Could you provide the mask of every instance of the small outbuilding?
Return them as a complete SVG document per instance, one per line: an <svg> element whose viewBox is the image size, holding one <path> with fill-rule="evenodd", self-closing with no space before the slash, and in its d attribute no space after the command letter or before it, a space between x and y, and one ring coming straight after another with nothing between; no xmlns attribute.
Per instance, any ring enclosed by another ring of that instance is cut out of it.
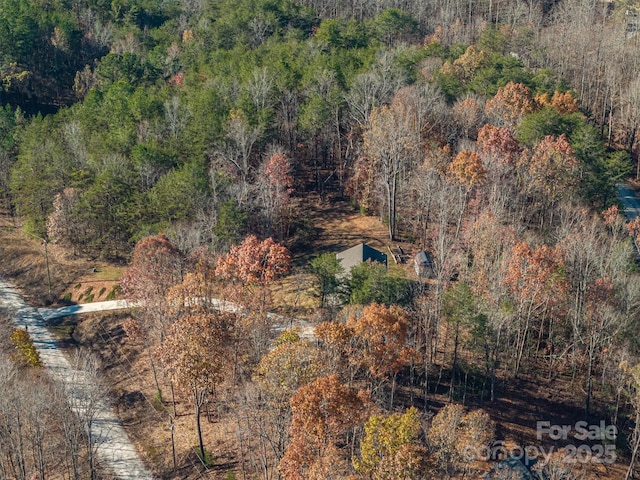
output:
<svg viewBox="0 0 640 480"><path fill-rule="evenodd" d="M484 480L500 480L504 479L513 480L539 480L539 477L530 470L531 465L527 465L521 458L515 457L511 457L497 464L495 468L490 471L484 476Z"/></svg>
<svg viewBox="0 0 640 480"><path fill-rule="evenodd" d="M422 250L414 256L414 265L415 271L418 277L425 278L432 278L434 275L434 264L432 255L426 251Z"/></svg>
<svg viewBox="0 0 640 480"><path fill-rule="evenodd" d="M367 261L378 262L388 268L388 262L386 254L378 250L363 243L359 244L341 252L335 255L340 262L345 274L348 274L353 267Z"/></svg>

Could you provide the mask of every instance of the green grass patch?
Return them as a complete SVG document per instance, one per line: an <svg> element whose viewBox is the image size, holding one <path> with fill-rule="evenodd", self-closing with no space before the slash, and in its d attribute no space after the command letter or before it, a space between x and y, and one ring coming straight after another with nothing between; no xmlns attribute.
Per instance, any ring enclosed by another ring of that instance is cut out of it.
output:
<svg viewBox="0 0 640 480"><path fill-rule="evenodd" d="M102 287L99 292L98 294L98 298L103 296L102 295L105 293L106 290L106 287Z"/></svg>
<svg viewBox="0 0 640 480"><path fill-rule="evenodd" d="M162 391L161 390L157 390L153 400L152 403L156 411L161 412L165 410L165 407L163 401L162 395Z"/></svg>
<svg viewBox="0 0 640 480"><path fill-rule="evenodd" d="M123 267L116 267L106 266L104 267L98 267L97 271L92 274L92 280L111 281L117 281L120 279L124 269Z"/></svg>
<svg viewBox="0 0 640 480"><path fill-rule="evenodd" d="M213 464L214 459L212 453L208 451L205 448L205 459L201 458L200 450L198 446L194 446L194 449L196 454L198 458L203 464L206 468L210 468Z"/></svg>

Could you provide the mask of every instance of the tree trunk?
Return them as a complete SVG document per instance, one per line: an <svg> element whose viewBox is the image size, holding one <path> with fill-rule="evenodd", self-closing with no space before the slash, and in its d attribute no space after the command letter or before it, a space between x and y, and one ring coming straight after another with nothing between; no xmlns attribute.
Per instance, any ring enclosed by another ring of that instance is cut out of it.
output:
<svg viewBox="0 0 640 480"><path fill-rule="evenodd" d="M155 364L152 357L150 345L146 342L144 343L147 343L146 348L148 355L149 360L153 375L155 384L156 386L156 392L161 392L157 375Z"/></svg>
<svg viewBox="0 0 640 480"><path fill-rule="evenodd" d="M633 473L639 447L640 447L640 415L636 414L635 424L634 431L635 440L631 458L628 469L625 476L625 480L629 480L633 477Z"/></svg>
<svg viewBox="0 0 640 480"><path fill-rule="evenodd" d="M392 412L393 408L394 402L394 397L396 386L396 381L397 373L394 373L393 376L392 380L392 384L390 398L390 409Z"/></svg>
<svg viewBox="0 0 640 480"><path fill-rule="evenodd" d="M389 236L390 240L393 240L393 232L392 209L393 196L392 191L391 182L390 178L386 178L385 185L387 193L387 214L388 228Z"/></svg>
<svg viewBox="0 0 640 480"><path fill-rule="evenodd" d="M590 348L589 355L587 374L586 396L585 403L585 419L587 419L589 415L592 392L592 386L593 382L592 378L593 360L594 354L592 348Z"/></svg>
<svg viewBox="0 0 640 480"><path fill-rule="evenodd" d="M201 407L203 403L205 395L205 391L198 391L198 389L194 387L193 391L194 397L196 424L201 462L206 466L206 459L202 433L201 426Z"/></svg>
<svg viewBox="0 0 640 480"><path fill-rule="evenodd" d="M451 402L453 400L454 388L455 375L457 367L458 348L459 340L459 326L457 322L455 328L454 344L454 348L452 364L451 372L450 387L449 398Z"/></svg>
<svg viewBox="0 0 640 480"><path fill-rule="evenodd" d="M174 388L173 381L170 382L170 387L172 396L173 412L174 417L176 417L178 416L177 412L175 396L175 392Z"/></svg>

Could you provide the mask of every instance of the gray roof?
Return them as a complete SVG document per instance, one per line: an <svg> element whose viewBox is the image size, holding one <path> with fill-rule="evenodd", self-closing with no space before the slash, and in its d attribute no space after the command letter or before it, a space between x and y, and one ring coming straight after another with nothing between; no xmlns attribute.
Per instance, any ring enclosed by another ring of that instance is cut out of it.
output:
<svg viewBox="0 0 640 480"><path fill-rule="evenodd" d="M387 255L363 243L357 245L335 255L340 262L346 274L351 270L351 268L361 263L369 260L373 262L377 262L387 266Z"/></svg>
<svg viewBox="0 0 640 480"><path fill-rule="evenodd" d="M535 480L539 477L533 475L529 468L524 464L520 458L515 457L511 457L501 462L484 477L485 480L497 479L522 480Z"/></svg>

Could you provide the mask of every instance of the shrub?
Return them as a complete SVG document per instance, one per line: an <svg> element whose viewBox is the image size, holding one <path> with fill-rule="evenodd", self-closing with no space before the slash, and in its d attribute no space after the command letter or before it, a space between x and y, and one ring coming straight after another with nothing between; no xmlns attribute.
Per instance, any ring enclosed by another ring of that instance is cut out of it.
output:
<svg viewBox="0 0 640 480"><path fill-rule="evenodd" d="M201 458L200 450L199 447L195 446L194 449L198 458L206 468L208 468L213 465L213 456L210 451L205 450L205 459Z"/></svg>
<svg viewBox="0 0 640 480"><path fill-rule="evenodd" d="M155 396L152 403L156 411L161 412L165 410L165 409L162 396L162 392L159 388L156 392Z"/></svg>
<svg viewBox="0 0 640 480"><path fill-rule="evenodd" d="M389 275L385 266L378 263L364 262L352 268L348 279L349 301L352 304L361 304L365 305L374 302L384 304L392 304L407 305L411 302L412 296L411 282L406 279Z"/></svg>
<svg viewBox="0 0 640 480"><path fill-rule="evenodd" d="M15 329L11 335L11 340L14 345L16 351L12 358L19 364L25 366L40 367L42 366L42 362L38 352L35 347L27 331L22 329Z"/></svg>
<svg viewBox="0 0 640 480"><path fill-rule="evenodd" d="M121 290L119 285L115 285L107 295L105 300L115 300L117 296L121 295Z"/></svg>

